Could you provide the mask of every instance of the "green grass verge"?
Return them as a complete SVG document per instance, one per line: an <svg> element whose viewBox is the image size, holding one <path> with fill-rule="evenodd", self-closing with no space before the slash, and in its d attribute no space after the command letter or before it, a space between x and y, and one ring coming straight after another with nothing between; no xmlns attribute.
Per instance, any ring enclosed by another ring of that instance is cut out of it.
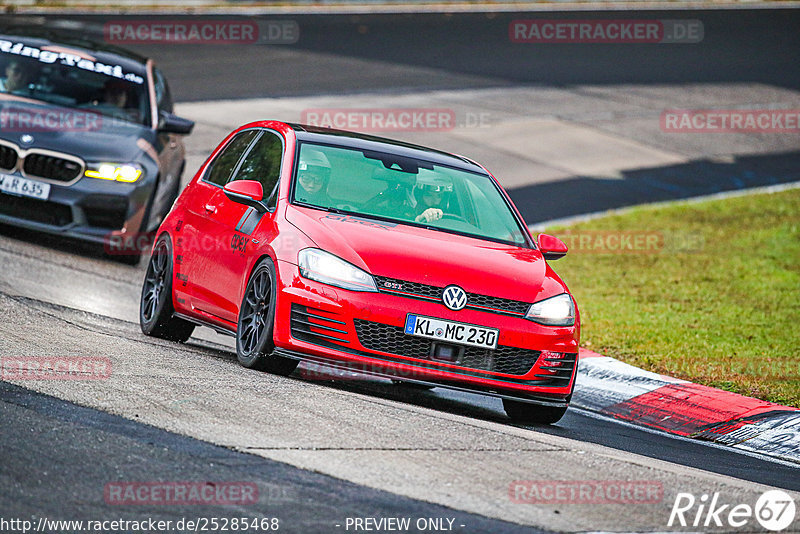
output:
<svg viewBox="0 0 800 534"><path fill-rule="evenodd" d="M783 404L800 407L800 189L764 194L663 207L645 207L564 228L549 228L547 232L566 239L571 253L551 265L572 290L581 311L582 343L584 347L652 371ZM609 254L609 249L618 248L620 239L627 249Z"/></svg>

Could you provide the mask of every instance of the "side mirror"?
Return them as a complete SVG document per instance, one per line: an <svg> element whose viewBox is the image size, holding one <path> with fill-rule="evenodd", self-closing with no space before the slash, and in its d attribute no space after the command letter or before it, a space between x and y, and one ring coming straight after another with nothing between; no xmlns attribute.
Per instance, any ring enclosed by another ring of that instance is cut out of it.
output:
<svg viewBox="0 0 800 534"><path fill-rule="evenodd" d="M546 234L539 234L538 241L539 248L541 252L546 260L556 260L565 256L568 251L567 245L561 240L553 236Z"/></svg>
<svg viewBox="0 0 800 534"><path fill-rule="evenodd" d="M223 189L226 196L233 201L256 209L259 213L264 213L268 211L267 205L263 202L263 188L260 182L253 180L236 180L225 185Z"/></svg>
<svg viewBox="0 0 800 534"><path fill-rule="evenodd" d="M195 123L188 119L182 118L162 110L159 113L159 118L157 130L161 133L169 133L187 135L191 133Z"/></svg>

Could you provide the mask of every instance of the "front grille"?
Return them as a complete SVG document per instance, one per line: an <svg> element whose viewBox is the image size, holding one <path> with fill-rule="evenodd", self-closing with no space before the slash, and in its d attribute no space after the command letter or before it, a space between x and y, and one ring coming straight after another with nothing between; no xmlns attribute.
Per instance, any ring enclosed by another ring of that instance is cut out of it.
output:
<svg viewBox="0 0 800 534"><path fill-rule="evenodd" d="M403 328L365 320L355 319L355 328L360 342L366 349L420 359L429 359L432 352L433 341L416 336L406 335ZM498 346L496 350L482 349L474 347L464 347L464 351L459 362L454 365L473 369L513 375L524 375L530 371L539 358L540 351L504 346Z"/></svg>
<svg viewBox="0 0 800 534"><path fill-rule="evenodd" d="M373 276L379 291L396 295L427 300L441 300L444 287L435 286L385 277ZM467 293L467 303L466 308L487 311L499 312L519 316L524 316L530 307L530 303L473 293Z"/></svg>
<svg viewBox="0 0 800 534"><path fill-rule="evenodd" d="M54 156L36 153L30 153L24 158L23 170L27 176L38 177L57 181L70 182L79 176L82 170L82 165L75 161Z"/></svg>
<svg viewBox="0 0 800 534"><path fill-rule="evenodd" d="M15 149L11 147L4 145L0 145L0 168L7 170L12 170L16 166L18 155Z"/></svg>
<svg viewBox="0 0 800 534"><path fill-rule="evenodd" d="M340 343L350 343L347 339L348 332L346 323L334 317L328 312L292 303L291 308L290 325L292 337L299 340L324 345L332 341Z"/></svg>
<svg viewBox="0 0 800 534"><path fill-rule="evenodd" d="M125 222L128 208L128 198L114 195L91 195L81 202L89 226L106 228L119 229L123 227Z"/></svg>
<svg viewBox="0 0 800 534"><path fill-rule="evenodd" d="M72 212L69 206L53 202L24 197L18 197L4 194L0 194L0 214L6 215L54 226L65 226L72 222Z"/></svg>

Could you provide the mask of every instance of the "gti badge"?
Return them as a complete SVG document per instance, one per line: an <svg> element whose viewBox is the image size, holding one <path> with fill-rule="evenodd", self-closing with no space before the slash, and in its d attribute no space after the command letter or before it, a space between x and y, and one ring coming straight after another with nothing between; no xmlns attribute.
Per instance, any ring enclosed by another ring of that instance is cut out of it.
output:
<svg viewBox="0 0 800 534"><path fill-rule="evenodd" d="M467 294L463 289L456 285L450 285L445 288L442 295L442 301L446 307L454 311L458 311L464 308L467 303Z"/></svg>
<svg viewBox="0 0 800 534"><path fill-rule="evenodd" d="M32 135L28 134L23 134L20 138L20 140L21 144L25 145L29 145L33 143L34 139Z"/></svg>

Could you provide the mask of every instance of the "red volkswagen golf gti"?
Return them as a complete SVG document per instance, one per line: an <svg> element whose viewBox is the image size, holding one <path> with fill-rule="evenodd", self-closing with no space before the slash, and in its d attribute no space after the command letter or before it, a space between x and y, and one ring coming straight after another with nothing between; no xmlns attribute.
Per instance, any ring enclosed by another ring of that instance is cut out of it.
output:
<svg viewBox="0 0 800 534"><path fill-rule="evenodd" d="M184 343L198 324L235 336L238 361L245 367L289 375L302 360L429 387L446 387L500 397L510 418L524 423L554 423L564 415L574 387L579 339L579 313L567 287L546 263L567 253L564 243L543 233L536 243L508 196L488 171L468 158L377 137L272 121L249 123L228 135L182 193L160 227L143 284L140 312L143 333Z"/></svg>

